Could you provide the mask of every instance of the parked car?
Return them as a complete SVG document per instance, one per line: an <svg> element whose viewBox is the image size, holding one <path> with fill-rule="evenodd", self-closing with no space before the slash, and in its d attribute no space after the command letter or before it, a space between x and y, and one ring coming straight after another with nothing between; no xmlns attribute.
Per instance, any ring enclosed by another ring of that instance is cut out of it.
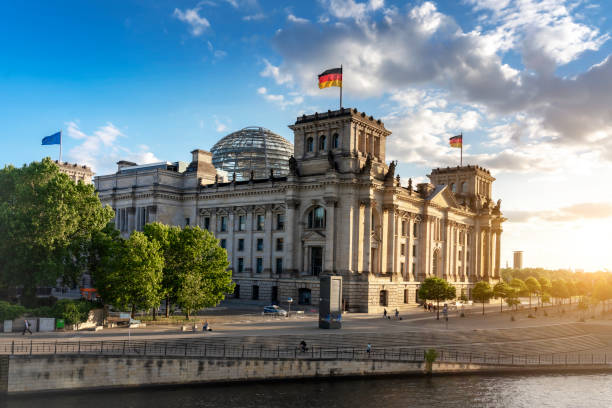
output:
<svg viewBox="0 0 612 408"><path fill-rule="evenodd" d="M287 316L287 311L286 311L278 306L274 305L269 305L271 306L265 306L263 312L264 315L270 314L269 315L283 316Z"/></svg>

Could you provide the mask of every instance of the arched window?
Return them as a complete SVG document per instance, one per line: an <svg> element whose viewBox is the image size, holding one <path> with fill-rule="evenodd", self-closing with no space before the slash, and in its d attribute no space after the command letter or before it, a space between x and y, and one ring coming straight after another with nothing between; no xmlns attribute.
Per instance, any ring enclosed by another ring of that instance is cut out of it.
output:
<svg viewBox="0 0 612 408"><path fill-rule="evenodd" d="M323 135L319 137L319 151L325 151L327 148L326 137L327 136Z"/></svg>
<svg viewBox="0 0 612 408"><path fill-rule="evenodd" d="M312 137L308 137L306 141L306 146L307 152L313 152L314 148L314 141Z"/></svg>
<svg viewBox="0 0 612 408"><path fill-rule="evenodd" d="M339 148L340 146L340 139L338 133L336 133L333 135L332 144L332 148L335 149Z"/></svg>
<svg viewBox="0 0 612 408"><path fill-rule="evenodd" d="M325 211L323 207L316 207L308 213L308 228L312 229L313 228L325 228Z"/></svg>
<svg viewBox="0 0 612 408"><path fill-rule="evenodd" d="M438 276L439 270L438 272L439 262L439 249L435 249L434 253L433 254L432 275L434 276Z"/></svg>
<svg viewBox="0 0 612 408"><path fill-rule="evenodd" d="M467 193L467 184L466 182L462 182L461 185L461 192L463 193Z"/></svg>
<svg viewBox="0 0 612 408"><path fill-rule="evenodd" d="M456 187L455 183L451 183L451 191L454 193L456 193Z"/></svg>

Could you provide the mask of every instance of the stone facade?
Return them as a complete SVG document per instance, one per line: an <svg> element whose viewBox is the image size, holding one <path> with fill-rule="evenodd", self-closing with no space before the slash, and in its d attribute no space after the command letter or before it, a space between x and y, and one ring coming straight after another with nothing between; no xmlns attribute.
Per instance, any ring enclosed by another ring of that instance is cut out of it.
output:
<svg viewBox="0 0 612 408"><path fill-rule="evenodd" d="M68 175L75 183L81 181L86 184L92 184L93 177L94 173L90 168L84 165L75 164L64 162L59 163L56 159L55 162L58 166L61 172Z"/></svg>
<svg viewBox="0 0 612 408"><path fill-rule="evenodd" d="M290 297L302 304L319 304L319 274L342 274L344 303L347 309L364 312L380 312L384 307L401 309L418 301L416 294L420 282L431 275L447 279L468 296L474 283L480 280L497 281L499 277L500 242L503 222L499 201L495 205L491 199L493 178L488 171L476 165L433 170L429 176L431 183L403 187L395 173L396 163L385 162L386 139L391 133L382 122L354 109L343 109L300 117L290 127L294 133L294 156L290 159L288 176L240 181L220 182L214 175L210 155L201 150L194 150L192 163L181 172L177 166L129 168L120 163L117 174L96 177L95 184L103 203L111 205L116 210L116 225L126 237L132 230L141 230L145 223L156 221L174 225L198 225L213 232L228 252L239 298L267 301L283 301Z"/></svg>

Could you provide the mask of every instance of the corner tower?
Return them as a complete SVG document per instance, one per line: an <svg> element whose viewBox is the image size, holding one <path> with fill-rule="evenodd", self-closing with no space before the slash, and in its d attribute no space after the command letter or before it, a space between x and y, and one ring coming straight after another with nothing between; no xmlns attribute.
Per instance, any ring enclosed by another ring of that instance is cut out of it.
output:
<svg viewBox="0 0 612 408"><path fill-rule="evenodd" d="M342 108L338 110L298 117L294 125L289 126L294 132L294 157L297 162L299 174L303 176L322 174L333 165L340 173L359 173L369 157L373 176L381 179L387 170L385 163L386 138L392 133L384 127L383 122L354 109Z"/></svg>

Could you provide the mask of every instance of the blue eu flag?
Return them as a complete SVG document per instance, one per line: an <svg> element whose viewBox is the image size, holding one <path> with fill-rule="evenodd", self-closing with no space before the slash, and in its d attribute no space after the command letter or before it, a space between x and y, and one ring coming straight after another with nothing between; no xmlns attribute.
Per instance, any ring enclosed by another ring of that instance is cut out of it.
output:
<svg viewBox="0 0 612 408"><path fill-rule="evenodd" d="M58 132L43 138L42 141L42 145L48 145L61 144L61 132Z"/></svg>

